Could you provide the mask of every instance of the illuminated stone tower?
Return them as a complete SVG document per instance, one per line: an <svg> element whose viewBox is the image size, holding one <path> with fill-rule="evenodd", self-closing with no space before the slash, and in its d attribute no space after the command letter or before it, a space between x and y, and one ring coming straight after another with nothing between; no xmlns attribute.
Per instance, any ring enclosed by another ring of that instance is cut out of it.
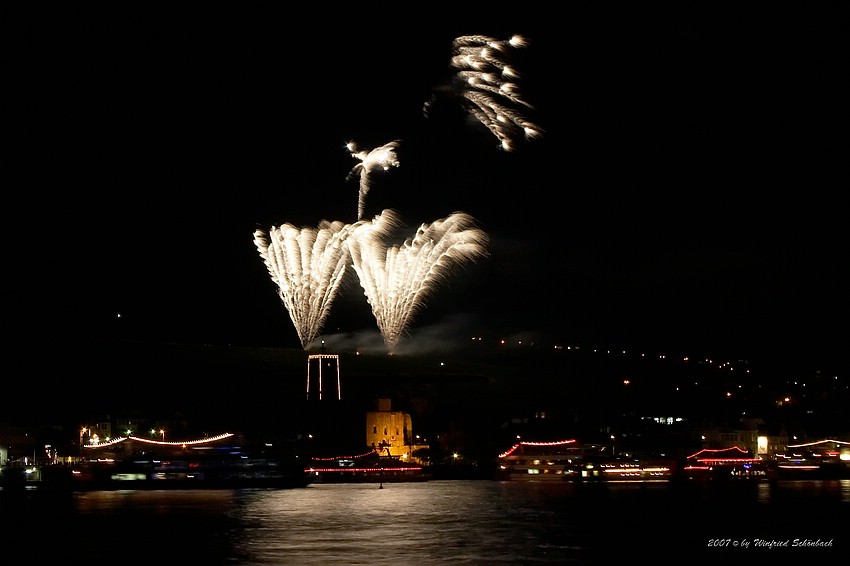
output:
<svg viewBox="0 0 850 566"><path fill-rule="evenodd" d="M332 399L341 400L339 356L334 354L310 354L308 358L306 392L307 400L321 400Z"/></svg>
<svg viewBox="0 0 850 566"><path fill-rule="evenodd" d="M410 456L410 445L412 441L412 425L411 416L405 412L391 410L391 399L378 398L376 410L367 412L366 417L366 443L379 451L383 455Z"/></svg>

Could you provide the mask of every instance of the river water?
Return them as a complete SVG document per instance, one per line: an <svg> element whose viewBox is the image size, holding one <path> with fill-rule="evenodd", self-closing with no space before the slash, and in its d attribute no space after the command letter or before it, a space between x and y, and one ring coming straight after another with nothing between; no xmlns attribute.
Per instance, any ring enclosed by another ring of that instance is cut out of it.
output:
<svg viewBox="0 0 850 566"><path fill-rule="evenodd" d="M634 483L586 484L440 480L425 482L382 484L315 484L295 489L124 491L84 492L45 496L36 493L0 498L0 550L2 556L55 564L310 565L520 565L702 562L705 557L723 565L768 562L775 564L834 559L850 552L850 480L783 482L731 482L723 484Z"/></svg>

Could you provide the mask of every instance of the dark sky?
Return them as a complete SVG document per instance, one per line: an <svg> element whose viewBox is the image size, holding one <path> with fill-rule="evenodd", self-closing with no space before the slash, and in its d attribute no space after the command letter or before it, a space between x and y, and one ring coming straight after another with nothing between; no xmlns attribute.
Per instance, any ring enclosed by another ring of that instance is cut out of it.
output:
<svg viewBox="0 0 850 566"><path fill-rule="evenodd" d="M4 76L9 139L16 146L7 167L4 249L9 327L22 344L53 344L117 335L152 341L299 347L297 336L253 243L252 232L286 222L313 227L322 219L355 222L358 186L345 177L356 162L343 148L350 139L369 149L401 138L400 166L379 177L367 198L371 215L389 207L401 212L410 230L459 210L473 215L490 238L490 257L458 271L432 297L410 330L414 342L437 336L446 348L452 336L532 337L541 344L560 343L738 357L793 357L821 365L839 363L845 350L846 298L846 60L840 21L824 3L804 13L749 13L671 3L625 10L574 3L483 14L458 14L424 6L419 14L352 12L326 24L327 9L233 5L155 8L135 5L49 8L3 24L15 31ZM545 135L508 152L450 96L426 119L422 104L450 80L451 39L472 34L527 37L531 44L518 55L523 93ZM378 330L354 279L337 299L324 331L328 335Z"/></svg>

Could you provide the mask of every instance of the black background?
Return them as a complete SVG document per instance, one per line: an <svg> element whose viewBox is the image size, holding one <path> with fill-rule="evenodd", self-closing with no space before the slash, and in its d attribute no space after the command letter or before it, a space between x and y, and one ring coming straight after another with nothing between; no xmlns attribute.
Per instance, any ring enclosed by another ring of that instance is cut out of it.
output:
<svg viewBox="0 0 850 566"><path fill-rule="evenodd" d="M798 11L770 6L758 10L675 3L626 8L578 3L457 12L427 6L410 15L380 11L207 3L194 6L97 5L45 7L5 18L9 47L5 74L7 159L4 239L7 344L14 355L25 351L32 376L52 347L118 336L149 342L299 347L295 331L252 242L252 232L286 222L313 227L322 219L356 221L357 185L344 179L355 163L343 146L352 139L368 149L401 138L400 167L378 178L368 198L369 214L391 207L402 213L410 230L459 210L472 214L491 238L490 257L457 272L432 298L411 329L411 348L439 335L438 350L474 334L493 340L525 336L543 342L777 360L777 365L827 367L842 365L847 309L843 210L846 58L839 46L841 28L829 2ZM530 46L518 54L525 97L545 134L508 153L448 96L428 119L422 103L450 80L451 39L473 33L505 38L515 33L529 37ZM356 280L338 298L324 333L378 332Z"/></svg>

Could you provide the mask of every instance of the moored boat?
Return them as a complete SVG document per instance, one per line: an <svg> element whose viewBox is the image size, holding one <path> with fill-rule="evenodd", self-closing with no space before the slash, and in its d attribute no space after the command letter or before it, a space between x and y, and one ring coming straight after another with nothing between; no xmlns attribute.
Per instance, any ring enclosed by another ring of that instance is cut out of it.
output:
<svg viewBox="0 0 850 566"><path fill-rule="evenodd" d="M716 480L751 479L759 480L771 478L773 468L770 462L762 458L752 456L748 451L736 446L719 449L703 449L687 457L683 472L684 478L691 480Z"/></svg>
<svg viewBox="0 0 850 566"><path fill-rule="evenodd" d="M375 450L354 456L314 457L304 471L309 477L311 483L385 483L427 481L432 477L426 468L418 464L406 462L400 457L379 455Z"/></svg>
<svg viewBox="0 0 850 566"><path fill-rule="evenodd" d="M675 474L675 462L661 459L649 459L621 456L601 455L597 447L581 445L574 439L567 440L537 442L527 441L518 442L499 456L499 469L497 477L504 480L525 481L667 481Z"/></svg>
<svg viewBox="0 0 850 566"><path fill-rule="evenodd" d="M51 462L43 465L15 466L4 467L0 476L0 488L7 492L26 490L69 490L73 491L163 489L224 489L262 487L289 488L306 487L312 477L304 471L303 462L298 455L287 450L277 450L265 443L261 446L247 443L238 435L226 433L218 436L183 442L155 442L148 439L129 436L102 443L86 445L82 457L71 460Z"/></svg>

